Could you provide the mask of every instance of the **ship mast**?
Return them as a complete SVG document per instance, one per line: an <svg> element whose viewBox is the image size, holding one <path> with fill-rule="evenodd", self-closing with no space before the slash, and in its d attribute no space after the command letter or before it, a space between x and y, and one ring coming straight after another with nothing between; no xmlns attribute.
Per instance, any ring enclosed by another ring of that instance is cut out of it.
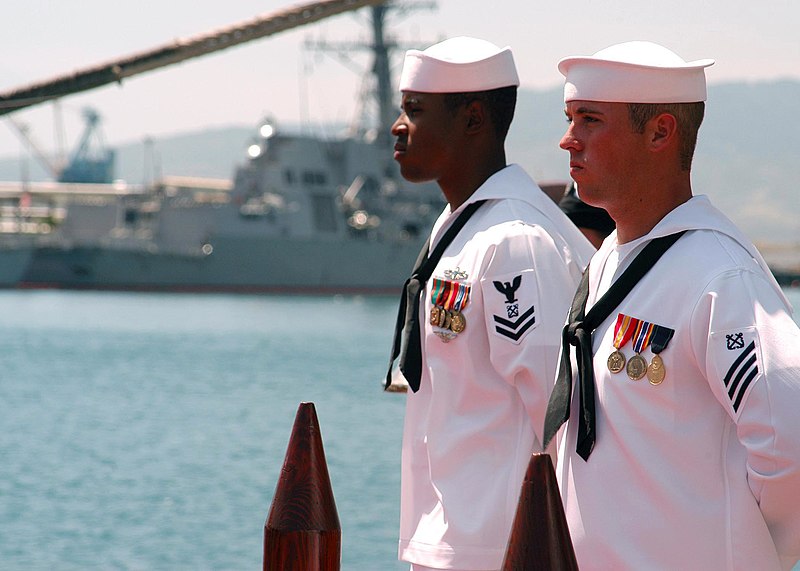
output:
<svg viewBox="0 0 800 571"><path fill-rule="evenodd" d="M370 7L371 40L367 42L328 42L324 41L306 42L306 47L324 52L335 53L345 64L353 64L349 54L358 51L369 51L372 56L370 73L374 82L368 97L362 101L362 107L365 102L377 105L376 118L373 114L372 123L365 117L370 114L361 110L360 129L365 132L375 128L374 139L377 143L389 147L391 140L391 127L395 120L398 112L394 97L395 87L392 82L391 71L391 56L394 51L408 48L400 45L386 34L387 20L390 13L404 13L422 8L431 9L437 7L434 1L412 1L396 2L388 1Z"/></svg>
<svg viewBox="0 0 800 571"><path fill-rule="evenodd" d="M384 20L387 9L386 5L371 6L374 44L372 48L374 56L373 70L376 80L376 93L378 105L379 120L377 140L379 144L388 146L391 139L390 129L395 119L395 111L392 94L393 90L390 73L389 49L384 36Z"/></svg>

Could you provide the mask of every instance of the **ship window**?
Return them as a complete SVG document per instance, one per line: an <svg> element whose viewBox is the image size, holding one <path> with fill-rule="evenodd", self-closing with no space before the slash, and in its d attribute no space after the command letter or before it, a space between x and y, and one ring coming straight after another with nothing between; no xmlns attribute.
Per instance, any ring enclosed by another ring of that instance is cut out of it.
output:
<svg viewBox="0 0 800 571"><path fill-rule="evenodd" d="M136 223L137 219L137 211L131 208L125 209L124 218L125 224L132 225Z"/></svg>
<svg viewBox="0 0 800 571"><path fill-rule="evenodd" d="M294 184L295 180L294 172L290 169L286 169L284 172L284 177L286 182L290 185Z"/></svg>
<svg viewBox="0 0 800 571"><path fill-rule="evenodd" d="M377 196L380 190L380 185L378 181L372 176L367 176L365 179L359 195L366 197L373 197Z"/></svg>
<svg viewBox="0 0 800 571"><path fill-rule="evenodd" d="M419 229L416 224L414 224L408 223L404 224L403 229L409 236L413 237L417 237L419 234Z"/></svg>
<svg viewBox="0 0 800 571"><path fill-rule="evenodd" d="M323 232L335 232L337 228L336 212L333 197L324 195L312 195L312 203L314 222L317 229Z"/></svg>
<svg viewBox="0 0 800 571"><path fill-rule="evenodd" d="M320 186L326 184L327 178L324 172L318 171L303 171L303 183L307 185L315 186Z"/></svg>

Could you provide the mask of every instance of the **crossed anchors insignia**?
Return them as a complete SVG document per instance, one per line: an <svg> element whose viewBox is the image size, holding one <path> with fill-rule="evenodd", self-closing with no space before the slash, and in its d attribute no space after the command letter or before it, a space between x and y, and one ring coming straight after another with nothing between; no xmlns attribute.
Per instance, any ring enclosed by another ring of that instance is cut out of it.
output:
<svg viewBox="0 0 800 571"><path fill-rule="evenodd" d="M506 309L507 319L493 314L493 318L496 324L496 332L517 342L535 323L534 306L532 306L520 315L519 303L516 294L521 285L522 275L518 275L510 282L493 281L496 290L505 296Z"/></svg>
<svg viewBox="0 0 800 571"><path fill-rule="evenodd" d="M743 333L739 332L740 333L730 334L726 335L726 339L727 349L730 350L743 349L745 346L744 342Z"/></svg>

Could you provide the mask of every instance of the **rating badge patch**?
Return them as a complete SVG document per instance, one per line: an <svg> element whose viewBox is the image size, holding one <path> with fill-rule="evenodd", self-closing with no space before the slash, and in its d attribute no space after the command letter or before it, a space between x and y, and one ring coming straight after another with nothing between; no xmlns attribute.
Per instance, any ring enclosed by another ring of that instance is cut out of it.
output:
<svg viewBox="0 0 800 571"><path fill-rule="evenodd" d="M738 415L752 387L763 374L763 370L758 333L754 326L742 329L718 332L712 333L709 349L717 370L718 375L731 406L734 416Z"/></svg>
<svg viewBox="0 0 800 571"><path fill-rule="evenodd" d="M517 344L537 325L536 317L537 295L537 285L532 271L527 271L509 275L494 277L486 284L484 294L487 316L491 320L490 327L494 334Z"/></svg>

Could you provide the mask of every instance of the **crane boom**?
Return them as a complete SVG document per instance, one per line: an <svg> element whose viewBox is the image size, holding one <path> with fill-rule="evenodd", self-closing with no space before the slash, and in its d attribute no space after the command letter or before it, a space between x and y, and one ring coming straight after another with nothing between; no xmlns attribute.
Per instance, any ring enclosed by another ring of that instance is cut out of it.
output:
<svg viewBox="0 0 800 571"><path fill-rule="evenodd" d="M125 78L214 52L246 42L271 35L363 7L383 4L386 0L324 0L305 4L260 16L245 22L191 38L176 41L150 50L77 71L73 73L13 90L0 95L0 116L53 99L121 81Z"/></svg>

